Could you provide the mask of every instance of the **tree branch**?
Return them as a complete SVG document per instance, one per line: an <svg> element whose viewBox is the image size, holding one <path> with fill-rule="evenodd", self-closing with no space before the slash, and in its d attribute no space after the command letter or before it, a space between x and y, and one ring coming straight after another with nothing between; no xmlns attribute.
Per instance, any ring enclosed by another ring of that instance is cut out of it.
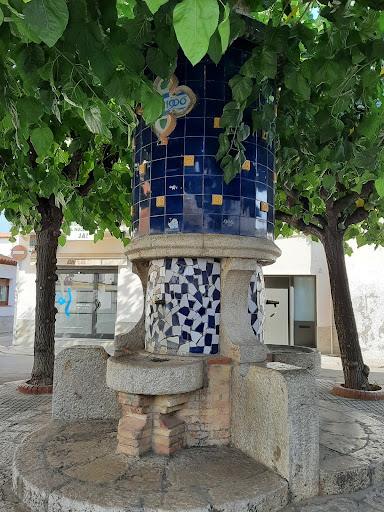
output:
<svg viewBox="0 0 384 512"><path fill-rule="evenodd" d="M284 213L280 211L275 211L275 218L288 224L299 231L316 237L321 240L323 236L323 230L310 222L308 225L301 219L298 219L297 216Z"/></svg>
<svg viewBox="0 0 384 512"><path fill-rule="evenodd" d="M348 227L352 225L357 224L367 219L369 212L363 208L357 208L352 214L348 216L344 222L345 227L343 231L344 232Z"/></svg>
<svg viewBox="0 0 384 512"><path fill-rule="evenodd" d="M102 165L103 165L106 175L113 170L113 164L118 160L119 152L110 153L111 146L109 145L104 148L103 153ZM80 195L83 197L87 196L90 190L95 182L93 171L91 171L88 176L87 180L84 184L77 187L75 189L78 193Z"/></svg>
<svg viewBox="0 0 384 512"><path fill-rule="evenodd" d="M62 170L62 174L68 178L71 182L76 178L77 174L82 162L82 150L83 149L79 148L73 154L70 161Z"/></svg>
<svg viewBox="0 0 384 512"><path fill-rule="evenodd" d="M361 193L353 192L337 200L333 204L333 211L339 215L343 210L349 206L359 198L362 197L368 197L373 190L374 182L371 180L363 185L362 188Z"/></svg>

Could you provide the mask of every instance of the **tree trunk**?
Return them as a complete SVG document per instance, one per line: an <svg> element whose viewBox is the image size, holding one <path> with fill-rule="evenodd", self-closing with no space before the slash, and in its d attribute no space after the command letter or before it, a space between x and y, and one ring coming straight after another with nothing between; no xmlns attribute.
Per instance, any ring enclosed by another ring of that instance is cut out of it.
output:
<svg viewBox="0 0 384 512"><path fill-rule="evenodd" d="M325 250L329 273L335 323L337 332L346 387L354 389L369 389L368 379L369 369L364 363L362 356L351 298L343 247L343 233L339 232L332 232L325 230L322 240Z"/></svg>
<svg viewBox="0 0 384 512"><path fill-rule="evenodd" d="M40 229L36 234L36 249L37 253L36 264L36 299L35 322L34 361L30 383L36 385L51 385L53 381L53 375L55 352L55 342L54 338L55 330L55 315L57 311L55 305L55 290L57 262L56 254L62 219L62 210L55 205L55 200L53 194L48 198L38 198L38 205L37 209L41 216Z"/></svg>

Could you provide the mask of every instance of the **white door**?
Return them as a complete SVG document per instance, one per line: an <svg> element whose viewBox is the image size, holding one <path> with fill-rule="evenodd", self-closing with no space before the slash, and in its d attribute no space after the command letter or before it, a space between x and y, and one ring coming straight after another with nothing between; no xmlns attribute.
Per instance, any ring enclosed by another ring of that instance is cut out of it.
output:
<svg viewBox="0 0 384 512"><path fill-rule="evenodd" d="M289 312L289 292L288 288L266 288L266 297L267 301L266 308L265 339L265 344L289 345L289 330L288 326ZM268 300L273 301L278 301L277 305L268 304Z"/></svg>

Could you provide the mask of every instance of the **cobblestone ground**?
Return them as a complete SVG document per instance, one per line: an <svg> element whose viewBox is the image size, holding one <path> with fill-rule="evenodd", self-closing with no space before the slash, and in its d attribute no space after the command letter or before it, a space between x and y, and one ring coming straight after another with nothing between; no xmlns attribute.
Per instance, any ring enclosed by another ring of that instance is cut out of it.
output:
<svg viewBox="0 0 384 512"><path fill-rule="evenodd" d="M13 495L11 487L11 475L13 454L16 448L28 434L44 425L50 418L51 397L47 395L22 395L16 391L17 383L11 382L0 386L0 512L28 512L27 508ZM284 507L280 512L384 512L384 485L380 484L369 488L365 490L345 495L317 497ZM351 412L355 411L372 417L384 423L384 403L376 402L362 402L332 397L329 392L330 386L329 381L319 380L319 393L322 400L330 401L349 408Z"/></svg>
<svg viewBox="0 0 384 512"><path fill-rule="evenodd" d="M13 456L16 448L28 434L44 425L50 418L51 396L47 395L24 395L17 392L17 383L11 382L0 386L0 512L28 512L28 510L13 494L11 486Z"/></svg>

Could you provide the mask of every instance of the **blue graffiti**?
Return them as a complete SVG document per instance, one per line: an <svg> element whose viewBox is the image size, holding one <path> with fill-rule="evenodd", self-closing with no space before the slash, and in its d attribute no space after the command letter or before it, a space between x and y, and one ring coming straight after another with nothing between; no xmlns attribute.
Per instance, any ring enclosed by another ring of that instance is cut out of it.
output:
<svg viewBox="0 0 384 512"><path fill-rule="evenodd" d="M56 293L56 299L59 305L63 305L63 304L67 303L65 308L64 311L65 315L69 318L69 316L70 316L68 311L70 303L71 303L71 293L69 287L67 290L68 295L64 298L63 297L62 292L60 292Z"/></svg>

